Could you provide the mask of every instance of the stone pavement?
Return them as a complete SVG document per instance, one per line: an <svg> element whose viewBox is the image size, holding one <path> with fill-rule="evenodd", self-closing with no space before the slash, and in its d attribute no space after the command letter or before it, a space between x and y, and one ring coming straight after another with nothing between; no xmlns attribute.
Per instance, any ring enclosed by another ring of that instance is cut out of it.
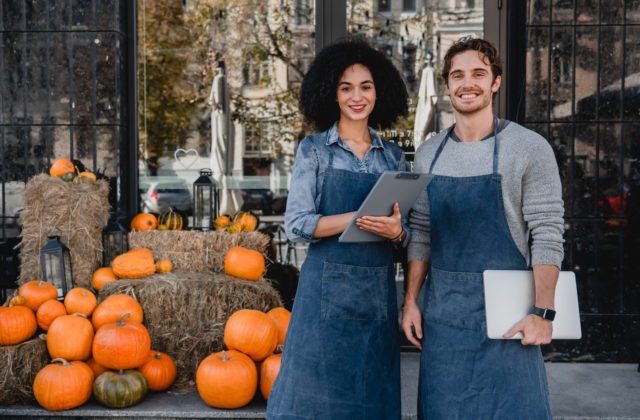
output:
<svg viewBox="0 0 640 420"><path fill-rule="evenodd" d="M640 373L636 364L556 363L546 363L555 420L640 420ZM260 397L248 406L238 410L217 410L206 406L195 392L185 394L165 393L150 393L140 405L120 410L105 409L92 401L77 409L56 413L50 413L36 406L0 406L0 417L14 419L26 418L41 419L54 417L58 419L78 419L85 418L102 419L125 418L147 419L151 420L219 418L224 419L264 419L265 403ZM417 419L416 413L418 353L402 353L402 375L403 419Z"/></svg>

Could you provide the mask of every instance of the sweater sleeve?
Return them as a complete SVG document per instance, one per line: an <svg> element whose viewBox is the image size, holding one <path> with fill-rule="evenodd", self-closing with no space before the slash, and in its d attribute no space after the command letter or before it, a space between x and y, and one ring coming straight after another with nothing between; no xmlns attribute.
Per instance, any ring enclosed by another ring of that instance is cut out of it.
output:
<svg viewBox="0 0 640 420"><path fill-rule="evenodd" d="M430 258L430 252L429 205L427 193L425 189L419 196L411 211L409 218L409 227L411 230L411 238L408 247L408 261L415 260L421 260L428 261ZM425 147L420 147L415 155L413 172L419 173L423 173L427 172L427 163L425 160Z"/></svg>
<svg viewBox="0 0 640 420"><path fill-rule="evenodd" d="M531 252L531 265L548 264L560 267L564 256L563 242L564 224L564 209L562 197L562 190L559 172L554 154L551 147L546 141L542 141L533 148L522 180L522 210L524 220L527 224L532 239Z"/></svg>

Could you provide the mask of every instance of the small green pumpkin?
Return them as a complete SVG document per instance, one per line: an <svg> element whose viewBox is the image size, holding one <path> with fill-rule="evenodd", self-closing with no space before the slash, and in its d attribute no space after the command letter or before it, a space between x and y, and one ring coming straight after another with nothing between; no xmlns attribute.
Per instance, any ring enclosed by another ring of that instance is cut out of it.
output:
<svg viewBox="0 0 640 420"><path fill-rule="evenodd" d="M96 378L93 387L93 393L97 400L106 406L112 408L125 408L137 404L146 394L148 389L148 385L146 380L142 373L134 369L130 369L122 371L106 371Z"/></svg>
<svg viewBox="0 0 640 420"><path fill-rule="evenodd" d="M158 221L160 225L165 226L169 230L181 230L183 227L183 219L181 215L170 208L160 214Z"/></svg>
<svg viewBox="0 0 640 420"><path fill-rule="evenodd" d="M76 175L72 172L67 172L69 173L66 173L61 177L63 181L67 182L71 182L74 180L75 176Z"/></svg>

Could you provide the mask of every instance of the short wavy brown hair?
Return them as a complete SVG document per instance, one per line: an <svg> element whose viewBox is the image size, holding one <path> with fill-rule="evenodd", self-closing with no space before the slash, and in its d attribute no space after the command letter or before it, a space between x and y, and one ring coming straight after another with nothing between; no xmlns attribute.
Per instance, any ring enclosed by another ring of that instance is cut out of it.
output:
<svg viewBox="0 0 640 420"><path fill-rule="evenodd" d="M448 76L451 69L452 61L455 56L463 52L471 50L478 51L482 56L485 63L490 65L494 82L497 77L502 75L502 63L496 48L492 43L483 39L476 38L470 37L464 37L455 42L447 51L444 58L444 65L442 71L442 76L447 86L448 86Z"/></svg>

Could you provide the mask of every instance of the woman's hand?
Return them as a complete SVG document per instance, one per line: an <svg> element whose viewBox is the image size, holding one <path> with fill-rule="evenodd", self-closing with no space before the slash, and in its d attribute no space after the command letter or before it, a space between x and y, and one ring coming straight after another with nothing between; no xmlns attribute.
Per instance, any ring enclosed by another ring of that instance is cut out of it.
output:
<svg viewBox="0 0 640 420"><path fill-rule="evenodd" d="M398 203L396 201L393 208L393 214L387 217L385 216L364 216L356 220L357 226L361 229L392 240L399 238L403 231L403 228L401 222L401 216Z"/></svg>

